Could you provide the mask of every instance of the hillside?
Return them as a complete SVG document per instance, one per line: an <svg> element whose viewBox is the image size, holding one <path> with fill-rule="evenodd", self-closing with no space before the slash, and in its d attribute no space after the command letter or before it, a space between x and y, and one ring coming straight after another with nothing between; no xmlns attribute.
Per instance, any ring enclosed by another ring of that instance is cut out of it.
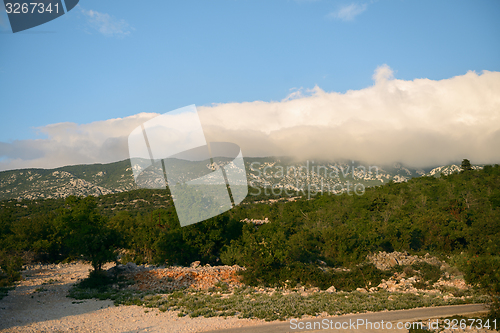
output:
<svg viewBox="0 0 500 333"><path fill-rule="evenodd" d="M385 184L391 181L400 182L424 175L438 176L442 174L449 174L460 170L459 165L443 166L427 169L410 168L397 163L389 166L372 166L353 161L297 161L284 157L268 157L264 158L245 158L245 164L249 185L255 187L272 187L278 189L286 189L290 192L297 192L309 186L316 190L339 192L346 189L349 181L351 187L356 184L361 184L365 187L375 186ZM6 171L0 172L0 200L12 199L21 200L48 199L65 198L71 195L82 196L96 196L129 191L138 188L134 181L130 160L124 160L116 163L67 166L54 169L27 169ZM214 165L206 164L207 171L212 170Z"/></svg>
<svg viewBox="0 0 500 333"><path fill-rule="evenodd" d="M57 262L78 258L113 261L119 253L122 262L179 265L185 266L197 261L202 265L237 265L247 268L241 273L244 285L271 287L305 285L325 290L333 286L338 290L353 291L359 288L367 290L374 286L390 287L400 282L389 280L393 275L414 277L415 287L421 290L431 290L433 285L421 281L449 280L442 268L423 262L411 262L415 256L429 257L426 252L453 267L448 273L464 276L467 283L478 284L495 300L500 292L500 279L497 268L500 264L500 165L437 177L415 177L405 182L387 184L367 189L363 195L322 193L310 198L303 196L290 199L277 196L248 196L242 204L222 214L205 221L181 228L168 190L134 190L95 197L28 200L5 200L0 203L0 264L7 281L15 280L20 263L34 261ZM371 259L377 252L382 257L376 264ZM453 288L453 294L460 298L464 296ZM385 272L383 265L389 265L390 269Z"/></svg>
<svg viewBox="0 0 500 333"><path fill-rule="evenodd" d="M107 164L99 164L67 166L54 169L31 169L13 170L0 172L0 200L11 199L22 199L31 200L40 198L45 199L64 198L70 195L85 196L91 195L96 196L100 195L127 191L137 188L134 183L129 160L123 161Z"/></svg>
<svg viewBox="0 0 500 333"><path fill-rule="evenodd" d="M403 183L392 183L369 189L362 196L319 194L309 201L307 196L297 197L292 201L286 200L280 196L249 195L241 205L208 221L180 229L170 194L167 190L147 190L143 189L98 196L95 201L97 211L110 219L111 225L124 235L133 258L146 261L167 259L189 263L196 260L210 262L219 257L231 262L244 265L244 245L251 240L241 236L243 224L265 224L256 231L264 237L282 235L287 238L296 233L303 245L299 249L293 242L288 245L301 253L308 253L302 260L322 260L333 265L359 261L372 251L423 251L447 254L473 247L481 253L494 253L494 240L497 235L500 194L499 166L440 177L419 177ZM63 245L49 235L59 228L58 219L68 212L61 208L75 205L76 201L65 202L61 199L20 200L5 200L0 202L1 212L0 217L5 248L30 249L33 242L37 242L35 252L59 257L57 248ZM202 241L181 256L163 247L175 241L170 237L208 237L212 228L219 239L216 243L207 240L213 250L206 249L202 258L197 257L195 247L203 246ZM220 253L224 244L228 244L233 237L240 239ZM304 242L319 242L309 250ZM286 241L277 239L275 243L286 247Z"/></svg>

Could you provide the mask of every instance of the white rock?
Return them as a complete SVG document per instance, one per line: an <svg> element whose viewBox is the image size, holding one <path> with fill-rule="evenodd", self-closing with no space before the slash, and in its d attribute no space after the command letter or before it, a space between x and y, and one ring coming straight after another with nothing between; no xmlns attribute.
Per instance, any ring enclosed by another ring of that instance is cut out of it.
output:
<svg viewBox="0 0 500 333"><path fill-rule="evenodd" d="M336 292L336 288L333 286L329 287L327 290L326 288L326 292L331 293L332 293Z"/></svg>

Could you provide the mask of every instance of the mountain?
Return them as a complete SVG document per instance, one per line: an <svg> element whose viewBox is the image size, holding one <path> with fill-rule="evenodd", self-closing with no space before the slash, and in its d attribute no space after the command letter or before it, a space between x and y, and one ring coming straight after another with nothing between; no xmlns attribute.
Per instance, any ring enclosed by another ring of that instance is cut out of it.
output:
<svg viewBox="0 0 500 333"><path fill-rule="evenodd" d="M287 157L264 157L262 158L245 158L245 164L249 185L256 188L269 187L275 191L286 191L300 195L303 190L340 192L350 190L356 190L360 191L366 187L381 185L388 182L402 182L414 177L446 175L461 170L459 165L450 165L426 169L412 168L398 163L384 166L367 165L356 161L321 161L317 160L297 161ZM54 169L31 169L13 170L0 172L0 200L13 199L40 199L63 198L70 195L85 196L91 195L96 196L133 190L138 188L134 181L132 168L129 160L105 164L99 164L67 166ZM202 166L208 172L219 167L211 163L207 163ZM186 168L185 164L178 163L177 168Z"/></svg>
<svg viewBox="0 0 500 333"><path fill-rule="evenodd" d="M426 176L432 176L439 177L442 175L448 175L454 173L460 172L462 169L460 165L459 165L451 164L453 165L449 165L437 167L433 169L428 173L427 172ZM471 168L475 170L484 168L482 167L484 166L477 165L473 165Z"/></svg>
<svg viewBox="0 0 500 333"><path fill-rule="evenodd" d="M247 175L250 186L259 187L270 187L276 190L281 189L299 193L304 189L315 191L339 193L345 191L380 185L391 181L402 182L414 177L425 175L426 170L406 167L398 163L388 166L379 166L366 164L355 161L320 161L316 160L298 161L285 157L267 158L255 158L246 160Z"/></svg>
<svg viewBox="0 0 500 333"><path fill-rule="evenodd" d="M131 166L129 160L124 160L119 162L104 164L81 165L67 166L54 169L31 169L13 170L0 172L0 199L26 199L30 200L42 198L48 199L66 197L70 195L85 196L92 195L96 196L132 190L137 188L134 182Z"/></svg>

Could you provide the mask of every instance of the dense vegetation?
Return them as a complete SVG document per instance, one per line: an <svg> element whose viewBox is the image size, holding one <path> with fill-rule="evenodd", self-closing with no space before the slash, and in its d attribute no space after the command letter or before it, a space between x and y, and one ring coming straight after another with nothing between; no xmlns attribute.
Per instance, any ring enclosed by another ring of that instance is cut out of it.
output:
<svg viewBox="0 0 500 333"><path fill-rule="evenodd" d="M500 166L494 165L479 171L470 170L438 178L430 177L415 178L405 183L392 183L367 190L364 195L316 195L309 201L306 195L292 203L285 200L269 203L274 197L249 195L242 205L204 222L181 228L168 191L138 190L94 198L38 201L4 201L0 203L0 261L3 281L14 281L21 259L54 262L82 257L91 261L97 270L103 262L115 259L119 248L123 259L138 263L175 264L185 265L197 260L212 264L237 264L247 267L243 277L248 284L280 285L301 283L326 288L333 284L346 291L382 279L384 274L364 262L367 254L379 251L405 251L416 254L430 253L441 257L450 256L462 267L468 280L485 288L498 303L500 287ZM263 219L267 217L272 222L258 227L240 221L246 218ZM352 268L350 275L332 268L341 266Z"/></svg>

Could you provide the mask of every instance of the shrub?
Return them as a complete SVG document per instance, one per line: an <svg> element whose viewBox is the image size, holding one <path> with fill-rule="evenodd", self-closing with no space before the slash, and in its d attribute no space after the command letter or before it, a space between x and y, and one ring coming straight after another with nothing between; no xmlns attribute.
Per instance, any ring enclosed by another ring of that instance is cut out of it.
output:
<svg viewBox="0 0 500 333"><path fill-rule="evenodd" d="M461 264L466 282L478 286L490 295L489 314L489 318L492 320L496 319L498 323L500 320L500 256L488 256L485 255L481 256L477 256L466 258Z"/></svg>
<svg viewBox="0 0 500 333"><path fill-rule="evenodd" d="M7 287L12 285L16 281L18 281L22 279L20 272L22 268L22 259L17 255L12 253L8 253L5 251L0 251L0 287Z"/></svg>
<svg viewBox="0 0 500 333"><path fill-rule="evenodd" d="M440 267L430 264L426 262L420 262L415 264L411 265L412 270L418 271L421 281L416 283L415 287L419 289L427 289L432 288L433 284L438 281L441 276L441 271Z"/></svg>
<svg viewBox="0 0 500 333"><path fill-rule="evenodd" d="M116 282L116 278L110 276L104 271L95 270L90 272L88 277L75 285L77 287L83 289L97 289L101 291L105 291L110 285Z"/></svg>
<svg viewBox="0 0 500 333"><path fill-rule="evenodd" d="M354 290L358 288L368 288L371 286L376 286L381 283L381 280L389 278L393 273L390 271L382 271L378 269L372 264L365 264L354 267L349 271L342 271L334 273L332 277L331 284L337 288L335 289L346 291L350 291Z"/></svg>

